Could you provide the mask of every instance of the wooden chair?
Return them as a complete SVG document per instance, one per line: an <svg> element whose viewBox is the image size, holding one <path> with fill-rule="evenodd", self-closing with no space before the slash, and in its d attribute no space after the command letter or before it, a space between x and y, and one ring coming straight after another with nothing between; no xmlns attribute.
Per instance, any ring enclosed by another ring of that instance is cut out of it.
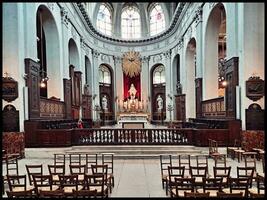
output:
<svg viewBox="0 0 267 200"><path fill-rule="evenodd" d="M217 192L221 192L222 190L222 177L218 177L220 178L203 178L203 190L202 188L198 189L197 190L198 193L205 193L209 192L211 197L215 197L217 196Z"/></svg>
<svg viewBox="0 0 267 200"><path fill-rule="evenodd" d="M191 192L184 192L184 197L189 198L206 198L210 197L210 193L209 192L205 193Z"/></svg>
<svg viewBox="0 0 267 200"><path fill-rule="evenodd" d="M65 165L48 165L49 174L52 176L52 183L56 185L60 185L59 179L59 175L64 175L65 173Z"/></svg>
<svg viewBox="0 0 267 200"><path fill-rule="evenodd" d="M114 154L112 153L103 153L102 156L102 165L108 165L108 169L107 176L108 181L112 186L113 188L114 186L114 176L113 172L114 164L113 159L114 161Z"/></svg>
<svg viewBox="0 0 267 200"><path fill-rule="evenodd" d="M92 174L92 172L91 165L97 165L98 163L98 154L86 154L86 174Z"/></svg>
<svg viewBox="0 0 267 200"><path fill-rule="evenodd" d="M104 175L104 183L109 189L109 191L111 191L112 186L108 179L108 165L91 165L92 173L93 175L97 175L101 174Z"/></svg>
<svg viewBox="0 0 267 200"><path fill-rule="evenodd" d="M237 177L240 178L249 178L249 185L250 189L252 187L252 183L255 170L255 168L253 167L238 167L237 165Z"/></svg>
<svg viewBox="0 0 267 200"><path fill-rule="evenodd" d="M189 155L178 155L178 160L179 166L185 166L185 176L189 176L190 174L189 170L190 172L191 160L191 156Z"/></svg>
<svg viewBox="0 0 267 200"><path fill-rule="evenodd" d="M3 161L6 165L6 175L2 176L3 183L2 186L2 194L4 194L4 187L7 182L7 176L10 175L19 175L18 166L18 157L15 155L6 155L2 157Z"/></svg>
<svg viewBox="0 0 267 200"><path fill-rule="evenodd" d="M74 153L70 153L69 156L69 164L72 165L81 165L82 164L81 161L81 154Z"/></svg>
<svg viewBox="0 0 267 200"><path fill-rule="evenodd" d="M50 175L38 175L34 174L33 176L34 188L35 192L39 198L40 192L40 190L47 191L54 191L59 189L59 186L53 185L52 182L52 176Z"/></svg>
<svg viewBox="0 0 267 200"><path fill-rule="evenodd" d="M6 191L8 199L9 198L34 198L32 191L33 190L28 190L24 191L15 191L17 192L11 191Z"/></svg>
<svg viewBox="0 0 267 200"><path fill-rule="evenodd" d="M223 192L229 194L238 193L242 192L243 193L243 197L248 197L248 190L250 183L250 179L248 177L238 178L234 178L230 177L229 180L229 182L230 188L226 188L222 189Z"/></svg>
<svg viewBox="0 0 267 200"><path fill-rule="evenodd" d="M200 167L190 166L190 176L193 178L195 178L195 183L196 187L201 186L202 188L203 184L203 178L207 178L208 176L208 168L206 167Z"/></svg>
<svg viewBox="0 0 267 200"><path fill-rule="evenodd" d="M108 197L108 186L106 184L106 179L104 175L100 173L96 174L97 173L90 175L85 175L85 185L84 190L95 191L96 191L96 196L99 196L103 198Z"/></svg>
<svg viewBox="0 0 267 200"><path fill-rule="evenodd" d="M69 165L70 170L70 174L72 175L76 175L77 173L78 177L78 184L83 185L84 183L84 177L86 173L86 165L79 165L75 164L77 165Z"/></svg>
<svg viewBox="0 0 267 200"><path fill-rule="evenodd" d="M180 197L184 197L186 191L187 192L194 192L195 190L195 178L186 178L176 177L175 179L174 186L171 191L171 197L176 197L174 198Z"/></svg>
<svg viewBox="0 0 267 200"><path fill-rule="evenodd" d="M208 169L208 156L206 155L197 155L196 158L197 167L207 167Z"/></svg>
<svg viewBox="0 0 267 200"><path fill-rule="evenodd" d="M64 165L65 168L66 165L66 155L64 154L54 154L54 165Z"/></svg>
<svg viewBox="0 0 267 200"><path fill-rule="evenodd" d="M215 162L215 167L226 167L226 155L225 154L221 154L217 156L213 156L213 158Z"/></svg>
<svg viewBox="0 0 267 200"><path fill-rule="evenodd" d="M229 187L229 180L231 169L231 167L213 167L214 177L215 178L222 178L222 187L225 188Z"/></svg>
<svg viewBox="0 0 267 200"><path fill-rule="evenodd" d="M164 189L164 183L167 184L166 181L167 181L168 173L168 166L172 166L172 155L160 155L160 160L161 174L162 186Z"/></svg>
<svg viewBox="0 0 267 200"><path fill-rule="evenodd" d="M76 198L96 198L97 196L97 190L78 190L80 191L73 190L73 197Z"/></svg>
<svg viewBox="0 0 267 200"><path fill-rule="evenodd" d="M62 190L46 191L40 190L39 193L39 198L63 198L64 196L64 191Z"/></svg>
<svg viewBox="0 0 267 200"><path fill-rule="evenodd" d="M25 165L26 167L27 172L29 180L30 185L33 185L34 183L33 179L33 175L43 175L43 168L42 164L40 165Z"/></svg>
<svg viewBox="0 0 267 200"><path fill-rule="evenodd" d="M240 144L239 140L236 140L235 138L234 142L234 146L232 147L227 147L227 157L232 157L230 158L234 159L234 150L237 150L239 148Z"/></svg>
<svg viewBox="0 0 267 200"><path fill-rule="evenodd" d="M226 199L231 198L242 198L244 196L243 193L244 192L235 193L231 193L217 192L217 197L220 198L228 198Z"/></svg>
<svg viewBox="0 0 267 200"><path fill-rule="evenodd" d="M265 193L265 177L263 177L257 174L256 180L257 186L256 188L254 187L248 189L248 191L251 198L254 195L255 198L257 194L264 195Z"/></svg>
<svg viewBox="0 0 267 200"><path fill-rule="evenodd" d="M26 175L7 175L7 179L9 188L9 191L14 192L18 192L30 190L32 191L34 188L33 186L29 186L27 187Z"/></svg>
<svg viewBox="0 0 267 200"><path fill-rule="evenodd" d="M73 196L74 194L73 195L73 190L79 190L83 189L84 186L79 185L78 182L78 174L74 174L72 175L59 175L60 185L60 189L63 190L64 194L64 196Z"/></svg>
<svg viewBox="0 0 267 200"><path fill-rule="evenodd" d="M175 185L176 185L175 180L175 178L181 177L179 178L184 178L185 168L184 166L168 166L168 173L166 185L166 193L167 195L169 190L172 197L172 192Z"/></svg>

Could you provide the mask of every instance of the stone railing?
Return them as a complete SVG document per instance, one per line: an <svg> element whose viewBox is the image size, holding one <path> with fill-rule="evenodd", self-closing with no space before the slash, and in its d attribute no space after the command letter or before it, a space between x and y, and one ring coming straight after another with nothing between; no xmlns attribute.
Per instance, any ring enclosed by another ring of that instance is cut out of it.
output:
<svg viewBox="0 0 267 200"><path fill-rule="evenodd" d="M116 144L188 144L192 143L190 133L184 132L178 129L75 129L72 135L72 145L93 144L111 144L109 145Z"/></svg>

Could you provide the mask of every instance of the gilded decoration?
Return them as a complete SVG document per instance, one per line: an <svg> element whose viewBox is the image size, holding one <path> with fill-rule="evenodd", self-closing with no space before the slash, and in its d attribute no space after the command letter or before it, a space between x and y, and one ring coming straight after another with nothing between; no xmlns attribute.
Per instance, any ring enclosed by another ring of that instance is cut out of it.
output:
<svg viewBox="0 0 267 200"><path fill-rule="evenodd" d="M130 52L126 52L123 56L123 60L122 69L124 73L128 76L132 78L140 74L141 70L141 64L140 53L138 52L132 51L128 51Z"/></svg>

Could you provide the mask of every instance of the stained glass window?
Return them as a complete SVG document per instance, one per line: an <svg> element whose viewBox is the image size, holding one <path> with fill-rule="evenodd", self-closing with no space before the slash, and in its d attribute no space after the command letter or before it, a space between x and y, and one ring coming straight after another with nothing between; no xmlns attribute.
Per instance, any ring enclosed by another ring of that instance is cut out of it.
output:
<svg viewBox="0 0 267 200"><path fill-rule="evenodd" d="M153 5L150 14L150 35L152 36L157 34L165 30L165 19L163 11L161 6L157 3L156 3L154 4Z"/></svg>
<svg viewBox="0 0 267 200"><path fill-rule="evenodd" d="M121 22L122 38L129 39L136 38L140 38L141 34L141 27L139 9L134 6L128 6L124 8L121 17Z"/></svg>
<svg viewBox="0 0 267 200"><path fill-rule="evenodd" d="M106 4L101 4L99 10L97 17L97 20L96 25L98 30L103 33L107 35L111 35L112 27L112 21L111 12L109 8Z"/></svg>

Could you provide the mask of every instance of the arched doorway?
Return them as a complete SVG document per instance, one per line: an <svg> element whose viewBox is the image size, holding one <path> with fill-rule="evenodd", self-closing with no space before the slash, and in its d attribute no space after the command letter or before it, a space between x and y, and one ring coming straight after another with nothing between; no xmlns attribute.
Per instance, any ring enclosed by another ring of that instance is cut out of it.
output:
<svg viewBox="0 0 267 200"><path fill-rule="evenodd" d="M114 104L115 104L114 100L114 96L113 81L114 83L113 76L113 71L111 67L107 64L101 64L99 67L99 94L100 100L99 104L101 108L100 115L100 119L102 120L103 124L103 125L109 123L114 123L112 122L114 119Z"/></svg>
<svg viewBox="0 0 267 200"><path fill-rule="evenodd" d="M163 64L157 64L153 66L151 70L151 100L152 116L152 120L155 120L159 122L161 121L162 123L166 118L166 87L165 72L165 68Z"/></svg>
<svg viewBox="0 0 267 200"><path fill-rule="evenodd" d="M41 81L40 96L45 98L54 96L52 97L63 98L62 93L63 96L62 89L62 81L60 73L60 61L59 38L58 31L55 20L52 14L46 6L42 5L37 9L36 18L36 22L37 44L37 55L40 65L40 73ZM56 85L59 87L54 87Z"/></svg>
<svg viewBox="0 0 267 200"><path fill-rule="evenodd" d="M205 41L205 65L204 72L203 87L204 85L203 92L203 96L204 100L215 98L220 96L224 96L224 87L222 84L224 80L224 70L223 66L225 61L226 53L226 14L225 9L222 3L218 3L212 10L208 19L206 28Z"/></svg>
<svg viewBox="0 0 267 200"><path fill-rule="evenodd" d="M172 66L172 70L173 74L172 73L173 82L174 94L176 95L178 94L176 88L178 83L180 83L180 54L177 54L174 58ZM174 119L177 119L176 112L172 113L174 114ZM177 106L179 106L175 104L175 106L174 110L177 110Z"/></svg>
<svg viewBox="0 0 267 200"><path fill-rule="evenodd" d="M188 108L186 111L186 118L195 118L196 114L196 105L195 88L195 84L196 64L196 42L195 38L191 38L189 42L188 43L186 50L186 59L185 57L186 63L186 108Z"/></svg>

